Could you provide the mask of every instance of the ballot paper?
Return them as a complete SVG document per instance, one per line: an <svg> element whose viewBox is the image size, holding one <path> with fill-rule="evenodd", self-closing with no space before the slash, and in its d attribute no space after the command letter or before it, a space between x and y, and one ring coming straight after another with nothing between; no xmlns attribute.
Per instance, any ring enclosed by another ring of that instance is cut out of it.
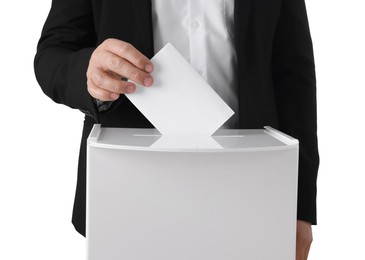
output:
<svg viewBox="0 0 365 260"><path fill-rule="evenodd" d="M174 47L171 43L166 44L151 60L154 65L154 70L151 75L154 79L154 84L150 87L146 87L136 84L136 91L131 94L125 94L128 98L154 126L162 135L211 135L223 125L234 113L233 111L201 76L194 69Z"/></svg>

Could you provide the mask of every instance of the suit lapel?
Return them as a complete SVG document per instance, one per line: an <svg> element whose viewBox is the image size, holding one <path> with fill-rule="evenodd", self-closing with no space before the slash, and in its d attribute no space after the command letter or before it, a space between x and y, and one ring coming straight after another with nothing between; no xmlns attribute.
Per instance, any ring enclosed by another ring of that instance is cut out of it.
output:
<svg viewBox="0 0 365 260"><path fill-rule="evenodd" d="M252 1L253 0L235 0L234 14L235 32L235 37L237 41L237 47L242 48L242 44L243 44L246 37L245 37L247 30L247 28L251 13Z"/></svg>
<svg viewBox="0 0 365 260"><path fill-rule="evenodd" d="M131 5L133 10L133 13L135 17L136 25L138 31L140 35L145 54L146 55L150 58L154 55L153 40L151 5L151 0L130 0Z"/></svg>
<svg viewBox="0 0 365 260"><path fill-rule="evenodd" d="M259 105L261 104L262 94L256 84L253 73L254 67L252 62L257 58L251 50L253 45L255 45L255 40L252 36L250 30L256 30L250 26L250 20L253 14L253 2L258 0L235 0L235 9L234 13L235 29L235 42L238 67L238 75L237 73L239 88L238 87L240 128L260 128L263 123L263 106Z"/></svg>

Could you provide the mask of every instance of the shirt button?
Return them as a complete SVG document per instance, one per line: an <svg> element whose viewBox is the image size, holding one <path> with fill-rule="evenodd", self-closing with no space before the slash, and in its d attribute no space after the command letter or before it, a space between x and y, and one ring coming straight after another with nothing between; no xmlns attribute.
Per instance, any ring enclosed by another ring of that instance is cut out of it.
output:
<svg viewBox="0 0 365 260"><path fill-rule="evenodd" d="M191 25L193 29L194 28L195 29L199 28L200 25L198 21L194 20Z"/></svg>

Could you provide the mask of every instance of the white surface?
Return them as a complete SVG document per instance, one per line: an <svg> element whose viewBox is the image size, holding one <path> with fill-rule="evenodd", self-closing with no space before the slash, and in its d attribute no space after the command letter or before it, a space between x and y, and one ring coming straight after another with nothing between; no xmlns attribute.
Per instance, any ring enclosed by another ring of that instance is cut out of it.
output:
<svg viewBox="0 0 365 260"><path fill-rule="evenodd" d="M143 136L140 132L130 140L134 129L112 129L95 126L88 143L87 230L88 252L88 260L109 259L159 260L182 259L200 260L205 259L216 260L220 259L295 260L295 240L298 144L295 140L281 135L281 142L274 137L280 133L270 134L272 130L225 130L212 137L221 145L222 149L189 149L174 147L164 150L156 150L147 143L146 138L155 141L154 130L145 129ZM113 138L118 145L111 146Z"/></svg>
<svg viewBox="0 0 365 260"><path fill-rule="evenodd" d="M33 70L33 60L36 43L51 3L49 0L25 1L0 1L0 28L4 38L0 43L0 66L3 76L1 85L2 101L0 134L2 141L0 148L2 154L0 176L0 203L1 207L0 222L0 259L14 260L27 259L48 260L85 259L85 240L75 232L70 222L75 188L78 151L82 127L83 116L80 112L53 103L41 91L35 80ZM321 161L318 183L318 226L314 227L314 240L308 260L322 260L365 259L365 251L362 247L365 243L365 207L363 207L365 195L365 170L364 157L365 137L362 133L365 126L364 113L365 109L364 94L365 81L364 72L365 50L364 17L365 4L364 0L307 0L307 5L315 51L318 85L319 140Z"/></svg>
<svg viewBox="0 0 365 260"><path fill-rule="evenodd" d="M157 141L150 146L150 147L158 150L167 149L176 149L176 147L183 149L222 149L222 146L217 142L211 136L207 135L162 135Z"/></svg>
<svg viewBox="0 0 365 260"><path fill-rule="evenodd" d="M194 134L211 135L229 119L234 113L229 107L218 95L191 66L175 48L171 44L167 44L164 48L157 53L151 60L154 65L154 70L152 74L154 78L154 82L153 86L148 88L138 85L135 93L126 95L131 101L144 115L163 135L182 134Z"/></svg>

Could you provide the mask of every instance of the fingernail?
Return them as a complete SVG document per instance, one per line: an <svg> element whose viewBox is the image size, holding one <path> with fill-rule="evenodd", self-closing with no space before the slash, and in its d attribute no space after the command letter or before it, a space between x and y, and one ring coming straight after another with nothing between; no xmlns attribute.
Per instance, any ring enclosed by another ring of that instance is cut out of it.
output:
<svg viewBox="0 0 365 260"><path fill-rule="evenodd" d="M115 100L119 98L119 94L113 93L110 95L111 99Z"/></svg>
<svg viewBox="0 0 365 260"><path fill-rule="evenodd" d="M135 91L135 87L133 86L127 86L126 89L126 93L128 93L129 94L134 92Z"/></svg>
<svg viewBox="0 0 365 260"><path fill-rule="evenodd" d="M149 73L151 73L152 72L154 68L153 65L150 64L146 64L145 67L145 71Z"/></svg>
<svg viewBox="0 0 365 260"><path fill-rule="evenodd" d="M144 84L144 86L151 86L153 83L153 79L150 77L146 77L143 82Z"/></svg>

